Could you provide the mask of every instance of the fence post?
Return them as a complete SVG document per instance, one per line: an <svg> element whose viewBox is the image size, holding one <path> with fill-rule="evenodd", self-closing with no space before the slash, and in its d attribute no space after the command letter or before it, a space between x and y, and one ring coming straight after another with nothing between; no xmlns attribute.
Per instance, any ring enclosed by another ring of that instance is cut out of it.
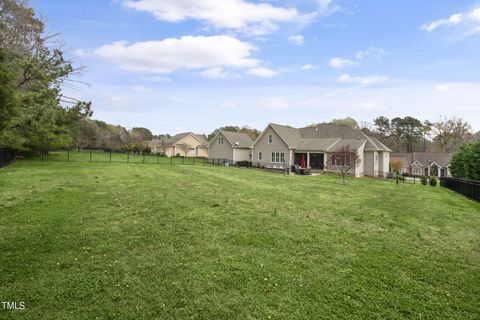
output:
<svg viewBox="0 0 480 320"><path fill-rule="evenodd" d="M110 150L109 159L110 164L112 161L112 151Z"/></svg>
<svg viewBox="0 0 480 320"><path fill-rule="evenodd" d="M129 163L129 156L130 152L128 150L127 152L127 163Z"/></svg>
<svg viewBox="0 0 480 320"><path fill-rule="evenodd" d="M92 152L90 149L89 158L89 162L92 162Z"/></svg>
<svg viewBox="0 0 480 320"><path fill-rule="evenodd" d="M145 151L143 154L143 164L145 164Z"/></svg>
<svg viewBox="0 0 480 320"><path fill-rule="evenodd" d="M71 150L67 149L67 162L71 161L70 160L70 151Z"/></svg>

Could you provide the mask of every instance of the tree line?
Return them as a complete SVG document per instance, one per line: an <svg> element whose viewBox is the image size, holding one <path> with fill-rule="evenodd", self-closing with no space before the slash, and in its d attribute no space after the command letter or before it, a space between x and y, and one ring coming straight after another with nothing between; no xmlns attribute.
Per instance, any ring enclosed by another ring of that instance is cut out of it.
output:
<svg viewBox="0 0 480 320"><path fill-rule="evenodd" d="M329 122L341 125L348 125L353 128L362 130L366 134L376 138L395 152L456 152L463 144L475 141L480 139L480 132L474 133L470 124L461 118L453 117L452 118L442 117L435 121L426 120L422 121L414 117L409 116L389 118L384 116L375 117L372 122L358 122L354 119L350 117L339 119L334 119Z"/></svg>

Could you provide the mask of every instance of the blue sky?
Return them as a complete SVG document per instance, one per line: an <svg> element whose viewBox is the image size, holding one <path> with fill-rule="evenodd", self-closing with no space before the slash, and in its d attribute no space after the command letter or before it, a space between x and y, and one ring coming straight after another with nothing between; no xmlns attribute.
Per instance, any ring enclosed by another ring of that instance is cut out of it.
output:
<svg viewBox="0 0 480 320"><path fill-rule="evenodd" d="M370 121L381 114L389 117L410 115L421 119L437 120L441 115L462 117L471 123L475 130L480 130L480 2L462 0L426 1L398 0L387 1L373 0L278 0L264 1L242 0L84 0L80 1L32 0L36 13L46 18L48 30L62 34L69 57L87 67L81 79L90 85L66 90L67 95L94 102L94 118L128 127L144 126L156 133L175 133L185 131L205 133L223 125L247 125L262 129L270 122L299 126L349 116L361 121Z"/></svg>

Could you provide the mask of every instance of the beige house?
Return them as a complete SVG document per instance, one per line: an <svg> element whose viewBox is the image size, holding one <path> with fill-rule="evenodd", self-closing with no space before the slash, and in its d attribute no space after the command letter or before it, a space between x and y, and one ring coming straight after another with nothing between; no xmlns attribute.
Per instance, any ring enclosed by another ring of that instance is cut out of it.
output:
<svg viewBox="0 0 480 320"><path fill-rule="evenodd" d="M166 139L155 139L150 142L150 146L153 153L162 155L170 157L172 156L191 157L207 157L208 153L207 148L207 142L204 136L200 135L190 132L181 133Z"/></svg>
<svg viewBox="0 0 480 320"><path fill-rule="evenodd" d="M243 161L251 161L251 146L253 141L248 135L241 133L225 131L219 131L210 142L208 145L208 155L209 159L216 160L226 160L234 162Z"/></svg>
<svg viewBox="0 0 480 320"><path fill-rule="evenodd" d="M360 160L353 173L357 177L365 176L380 177L386 177L389 171L390 149L374 138L366 135L360 130L354 129L347 125L321 124L312 127L296 128L270 123L252 145L252 162L265 168L280 169L290 168L294 164L299 164L303 156L311 170L329 171L327 163L330 154L338 150L343 146L357 150Z"/></svg>
<svg viewBox="0 0 480 320"><path fill-rule="evenodd" d="M391 160L396 160L401 161L402 164L401 173L405 173L418 176L428 176L451 177L450 168L450 163L454 153L439 153L417 152L411 153L391 153Z"/></svg>

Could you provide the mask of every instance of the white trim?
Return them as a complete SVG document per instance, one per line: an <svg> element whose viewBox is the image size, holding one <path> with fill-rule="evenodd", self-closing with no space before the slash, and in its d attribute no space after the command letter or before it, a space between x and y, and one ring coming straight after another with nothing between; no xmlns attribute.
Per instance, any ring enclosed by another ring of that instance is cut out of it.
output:
<svg viewBox="0 0 480 320"><path fill-rule="evenodd" d="M423 166L421 167L425 166L417 160L411 164L409 165L411 166L415 166L413 165L418 166Z"/></svg>

